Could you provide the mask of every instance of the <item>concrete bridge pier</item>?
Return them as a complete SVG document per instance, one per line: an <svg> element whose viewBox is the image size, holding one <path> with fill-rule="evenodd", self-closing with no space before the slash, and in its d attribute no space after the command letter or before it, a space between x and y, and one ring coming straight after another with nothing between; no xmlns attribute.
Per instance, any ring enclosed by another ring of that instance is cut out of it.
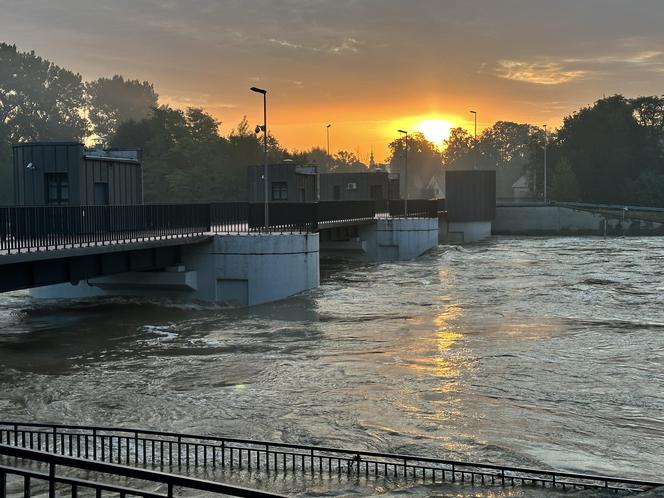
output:
<svg viewBox="0 0 664 498"><path fill-rule="evenodd" d="M265 234L213 235L201 243L181 246L180 264L155 271L122 273L90 279L73 284L68 283L35 288L31 290L33 296L39 298L78 298L102 296L149 296L175 299L181 301L203 301L242 306L250 306L283 299L306 290L319 287L319 242L317 233L298 234Z"/></svg>
<svg viewBox="0 0 664 498"><path fill-rule="evenodd" d="M327 230L321 233L320 251L321 257L341 258L362 261L400 261L413 259L436 247L438 243L438 220L434 218L388 218L376 220L373 224L362 225L343 230Z"/></svg>
<svg viewBox="0 0 664 498"><path fill-rule="evenodd" d="M442 244L464 244L478 242L491 237L492 233L492 220L474 221L450 221L445 213L441 213L438 220L439 226L439 242Z"/></svg>

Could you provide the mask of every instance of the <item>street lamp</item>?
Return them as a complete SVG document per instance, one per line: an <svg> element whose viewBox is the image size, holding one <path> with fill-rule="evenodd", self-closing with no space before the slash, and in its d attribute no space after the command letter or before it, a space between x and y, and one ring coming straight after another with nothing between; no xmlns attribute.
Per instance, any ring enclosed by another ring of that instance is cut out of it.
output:
<svg viewBox="0 0 664 498"><path fill-rule="evenodd" d="M547 150L548 142L547 125L545 124L543 125L544 131L544 203L547 204Z"/></svg>
<svg viewBox="0 0 664 498"><path fill-rule="evenodd" d="M267 90L255 87L251 87L250 90L263 95L264 120L262 128L263 133L264 151L264 214L265 228L266 232L269 231L268 182L268 152L267 129L267 103L266 98Z"/></svg>
<svg viewBox="0 0 664 498"><path fill-rule="evenodd" d="M332 125L331 124L327 124L326 128L327 136L327 168L329 172L330 166L330 137L329 133L330 128Z"/></svg>
<svg viewBox="0 0 664 498"><path fill-rule="evenodd" d="M404 217L407 217L408 213L407 205L408 199L408 178L407 173L408 163L407 158L408 160L408 132L404 130L399 129L398 132L405 135L405 151L404 158L405 156L404 177L405 190L404 207Z"/></svg>
<svg viewBox="0 0 664 498"><path fill-rule="evenodd" d="M473 110L468 111L474 115L474 142L473 146L474 152L473 150L474 160L474 169L477 169L477 147L476 149L477 141L477 112Z"/></svg>

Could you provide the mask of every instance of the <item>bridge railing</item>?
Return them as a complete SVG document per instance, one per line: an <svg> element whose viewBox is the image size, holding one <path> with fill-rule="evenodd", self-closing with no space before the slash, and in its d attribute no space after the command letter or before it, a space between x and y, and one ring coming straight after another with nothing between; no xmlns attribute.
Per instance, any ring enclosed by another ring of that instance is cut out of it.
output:
<svg viewBox="0 0 664 498"><path fill-rule="evenodd" d="M317 230L317 207L315 202L273 202L269 204L268 215L269 225L268 230L272 232L298 232L302 233L307 232L313 232ZM265 231L265 203L248 203L248 226L250 232Z"/></svg>
<svg viewBox="0 0 664 498"><path fill-rule="evenodd" d="M385 201L377 201L381 207L379 211L389 213L389 217L404 217L427 218L436 218L439 212L445 211L445 199L409 199L407 203L408 213L405 213L405 206L406 202L402 199Z"/></svg>
<svg viewBox="0 0 664 498"><path fill-rule="evenodd" d="M200 235L210 230L210 209L208 204L148 204L143 205L93 206L36 206L0 207L0 251L11 253L15 252L48 250L59 248L142 241L149 239L170 238Z"/></svg>
<svg viewBox="0 0 664 498"><path fill-rule="evenodd" d="M62 425L0 421L0 444L89 460L142 467L161 467L175 471L183 468L190 472L192 467L210 469L216 468L292 474L315 477L331 476L358 479L388 478L392 480L406 479L410 482L452 482L506 486L529 485L565 490L580 489L603 489L618 492L640 492L663 486L663 482L589 475L548 470L458 461L454 460L368 451L360 451L318 446L254 440L217 436L205 436L157 431L89 426Z"/></svg>
<svg viewBox="0 0 664 498"><path fill-rule="evenodd" d="M43 251L58 249L196 236L211 232L220 233L245 233L265 231L264 203L225 202L208 204L159 204L104 206L36 206L0 207L0 254ZM288 203L274 202L269 204L269 232L314 232L326 225L372 220L383 216L404 217L404 200L377 201L324 201L312 203ZM408 200L408 217L436 217L439 209L438 200Z"/></svg>
<svg viewBox="0 0 664 498"><path fill-rule="evenodd" d="M356 201L319 201L318 204L317 218L322 227L325 223L336 222L349 222L375 219L376 215L376 205L375 201L369 200L360 200Z"/></svg>

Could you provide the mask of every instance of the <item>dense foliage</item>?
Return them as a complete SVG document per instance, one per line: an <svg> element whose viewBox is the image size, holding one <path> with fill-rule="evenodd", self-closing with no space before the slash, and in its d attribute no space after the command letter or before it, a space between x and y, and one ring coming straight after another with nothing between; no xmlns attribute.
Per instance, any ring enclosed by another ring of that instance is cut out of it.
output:
<svg viewBox="0 0 664 498"><path fill-rule="evenodd" d="M244 199L246 195L246 165L262 163L262 138L245 119L226 137L219 135L219 122L200 108L177 110L160 104L152 84L117 76L84 82L80 76L30 52L19 52L15 46L0 43L0 205L12 202L11 161L11 144L31 140L58 140L99 141L115 147L141 147L143 151L146 201L191 201ZM605 98L566 117L560 129L549 133L547 143L548 161L547 178L549 197L553 199L608 203L623 203L664 206L664 97L649 96L630 99L616 95ZM409 190L412 196L427 195L430 178L439 176L449 169L497 169L499 188L510 188L515 178L524 174L534 195L541 197L544 187L544 129L527 124L499 121L474 138L461 128L455 128L441 150L419 133L409 134L408 149ZM366 171L368 166L353 153L342 150L330 155L318 146L305 151L286 151L273 136L268 136L270 163L290 158L299 163L316 165L320 171ZM391 171L403 173L406 142L401 138L390 143L390 156L386 161Z"/></svg>

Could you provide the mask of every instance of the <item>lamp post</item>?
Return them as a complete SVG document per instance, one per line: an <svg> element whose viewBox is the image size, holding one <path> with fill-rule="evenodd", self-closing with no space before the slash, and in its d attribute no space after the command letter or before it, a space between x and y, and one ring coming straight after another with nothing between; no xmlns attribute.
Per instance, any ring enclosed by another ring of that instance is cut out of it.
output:
<svg viewBox="0 0 664 498"><path fill-rule="evenodd" d="M544 131L544 197L544 203L547 204L547 150L548 142L547 125L545 124L543 125Z"/></svg>
<svg viewBox="0 0 664 498"><path fill-rule="evenodd" d="M265 229L267 233L269 230L268 183L268 153L267 130L267 103L266 98L267 90L255 87L251 87L250 90L263 95L263 100L264 120L262 128L263 133L264 151L264 213Z"/></svg>
<svg viewBox="0 0 664 498"><path fill-rule="evenodd" d="M330 134L329 136L331 124L327 124L326 128L327 138L327 168L329 172L330 166Z"/></svg>
<svg viewBox="0 0 664 498"><path fill-rule="evenodd" d="M407 205L408 203L408 160L408 132L400 129L398 132L405 135L405 144L405 151L404 155L405 159L404 174L405 193L404 204L404 217L407 217L408 213Z"/></svg>
<svg viewBox="0 0 664 498"><path fill-rule="evenodd" d="M469 112L474 115L474 141L473 146L474 152L473 150L474 162L474 169L477 169L477 151L476 147L477 143L477 112L474 110L470 110Z"/></svg>

